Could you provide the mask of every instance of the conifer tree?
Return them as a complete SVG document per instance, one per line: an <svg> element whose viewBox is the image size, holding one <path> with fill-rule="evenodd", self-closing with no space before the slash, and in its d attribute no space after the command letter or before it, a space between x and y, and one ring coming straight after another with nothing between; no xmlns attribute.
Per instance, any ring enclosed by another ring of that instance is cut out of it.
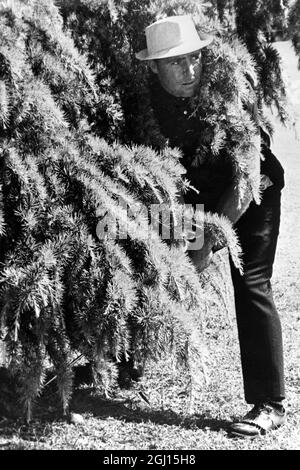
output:
<svg viewBox="0 0 300 470"><path fill-rule="evenodd" d="M113 2L109 1L98 2L91 0L82 0L75 2L68 0L58 0L58 4L66 26L71 32L77 47L87 55L96 73L97 84L111 94L122 110L123 121L117 132L118 139L124 144L136 143L143 144L165 151L166 141L161 134L153 114L149 94L148 73L135 58L135 52L145 47L144 29L149 23L167 15L191 13L198 28L205 32L216 34L214 48L208 52L203 51L203 58L207 72L203 77L203 93L194 100L195 112L204 123L208 131L199 137L199 152L197 158L209 154L212 148L217 159L220 150L227 146L228 153L233 162L236 179L241 195L249 185L257 201L259 197L259 179L257 173L250 174L245 171L251 160L257 169L257 147L253 141L257 126L265 120L261 112L256 117L259 121L254 126L252 117L245 111L245 107L249 109L255 100L253 89L249 84L249 77L256 81L255 64L243 45L238 40L227 35L224 42L219 39L222 31L219 24L202 3L194 0L184 1L177 0L163 1L134 0ZM103 136L103 127L96 125L92 129L97 133ZM224 286L214 285L216 291L221 292ZM206 282L214 284L214 278L206 278ZM232 116L232 119L220 119L220 116ZM210 77L214 77L214 82L210 83ZM234 137L231 141L227 140L230 136Z"/></svg>
<svg viewBox="0 0 300 470"><path fill-rule="evenodd" d="M244 43L256 62L258 71L256 87L257 95L261 103L263 103L268 106L275 106L282 122L285 123L287 119L286 93L280 66L280 56L272 44L277 30L284 36L287 31L287 23L286 19L289 2L288 0L213 0L210 10L210 15L216 18L220 21L224 35L237 35Z"/></svg>
<svg viewBox="0 0 300 470"><path fill-rule="evenodd" d="M125 9L120 28L120 17L114 22L119 11L113 2L83 2L93 12L96 7L102 9L97 17L102 27L101 40L93 35L84 40L84 29L81 38L83 51L79 53L69 32L64 29L59 10L51 0L16 0L0 6L0 240L1 247L0 272L0 306L1 332L6 342L10 371L16 377L28 420L31 416L33 403L43 388L47 360L54 366L62 405L65 412L72 394L73 368L78 354L93 364L95 375L108 393L116 381L117 373L116 363L124 356L143 361L149 356L156 358L166 350L195 372L201 346L201 331L195 336L205 299L205 288L180 243L174 239L164 241L149 223L147 215L139 209L163 202L168 207L174 226L182 211L177 194L187 188L178 151L169 149L153 123L151 136L156 138L156 149L141 145L129 145L134 113L128 97L130 81L123 91L121 84L127 70L128 39L133 32L129 27L129 36L124 37L122 27L135 21L135 9L125 10L129 1L118 2L118 8ZM233 257L239 265L239 251L234 232L226 220L209 215L205 225L205 235L214 237L219 246L229 245ZM112 237L110 232L97 236L98 221L108 216L118 221L117 229L126 231L128 238ZM243 175L243 164L236 161L237 177ZM106 37L108 17L114 34ZM119 49L119 54L111 54L110 42ZM128 216L125 204L138 210ZM242 142L248 151L251 147L251 138ZM251 135L252 124L242 115ZM138 130L136 144L141 143L143 137ZM137 69L133 86L142 75ZM148 20L148 10L140 21Z"/></svg>
<svg viewBox="0 0 300 470"><path fill-rule="evenodd" d="M293 45L295 49L296 53L299 57L299 69L300 67L300 1L296 0L292 6L289 13L288 24L289 22L289 31L291 35Z"/></svg>
<svg viewBox="0 0 300 470"><path fill-rule="evenodd" d="M235 11L236 31L238 35L245 43L249 51L255 59L258 67L258 73L259 83L258 90L261 100L268 106L275 105L279 116L282 122L286 122L287 117L286 108L286 94L280 66L281 59L278 53L271 43L273 38L272 31L273 27L281 24L283 31L286 27L285 14L287 3L282 0L235 0L234 7Z"/></svg>

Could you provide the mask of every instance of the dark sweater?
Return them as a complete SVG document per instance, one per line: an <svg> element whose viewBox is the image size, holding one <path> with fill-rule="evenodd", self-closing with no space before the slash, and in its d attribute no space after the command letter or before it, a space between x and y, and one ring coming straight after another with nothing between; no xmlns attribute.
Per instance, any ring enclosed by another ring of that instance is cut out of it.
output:
<svg viewBox="0 0 300 470"><path fill-rule="evenodd" d="M159 124L162 134L169 139L169 146L182 149L183 157L181 161L187 172L186 177L196 189L200 192L198 196L194 191L189 191L185 197L185 203L201 203L205 205L205 210L215 211L215 208L227 187L232 183L233 174L231 162L227 156L225 149L221 151L219 156L209 161L204 161L198 166L192 166L192 162L198 145L198 139L199 133L203 132L203 125L199 119L191 116L190 102L189 98L177 98L165 91L160 84L156 77L152 77L150 81L151 100L155 116ZM273 183L277 185L281 188L284 184L283 177L283 170L279 162L270 150L267 140L262 131L262 152L265 158L261 163L261 173L269 176Z"/></svg>

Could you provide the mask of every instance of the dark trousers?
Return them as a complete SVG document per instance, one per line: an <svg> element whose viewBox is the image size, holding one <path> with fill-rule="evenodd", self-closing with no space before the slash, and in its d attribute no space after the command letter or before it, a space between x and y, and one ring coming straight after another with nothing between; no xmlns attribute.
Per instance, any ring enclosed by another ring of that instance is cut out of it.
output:
<svg viewBox="0 0 300 470"><path fill-rule="evenodd" d="M236 228L243 251L244 275L240 275L239 271L231 264L232 277L234 287L237 322L240 346L245 396L246 401L251 404L266 400L279 400L284 398L283 350L282 345L282 334L280 320L273 299L270 280L272 273L280 222L280 202L281 192L276 185L265 189L260 206L252 202L248 209L236 224Z"/></svg>

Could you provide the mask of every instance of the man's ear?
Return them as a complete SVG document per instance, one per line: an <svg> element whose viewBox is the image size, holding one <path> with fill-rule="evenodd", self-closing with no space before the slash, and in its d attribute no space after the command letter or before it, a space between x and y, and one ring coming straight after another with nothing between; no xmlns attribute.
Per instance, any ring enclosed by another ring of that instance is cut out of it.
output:
<svg viewBox="0 0 300 470"><path fill-rule="evenodd" d="M158 72L158 68L157 64L155 60L151 60L150 62L149 60L149 67L151 68L152 72L157 74Z"/></svg>

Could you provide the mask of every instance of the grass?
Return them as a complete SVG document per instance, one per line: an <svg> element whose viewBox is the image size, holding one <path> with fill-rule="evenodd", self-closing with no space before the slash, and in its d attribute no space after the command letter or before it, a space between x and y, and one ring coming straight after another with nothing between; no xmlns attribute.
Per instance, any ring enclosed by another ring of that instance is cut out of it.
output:
<svg viewBox="0 0 300 470"><path fill-rule="evenodd" d="M248 408L244 403L236 325L232 315L221 315L212 311L208 312L206 320L207 343L210 353L210 383L203 387L194 415L187 414L188 396L184 393L186 377L179 373L173 377L167 372L171 366L165 362L149 367L139 387L144 391L149 403L144 400L137 390L122 391L114 400L105 399L88 388L82 388L75 394L71 409L85 418L81 424L72 424L60 418L54 408L40 409L39 418L27 426L20 420L1 420L0 425L0 449L122 449L126 450L141 449L153 449L229 450L242 449L257 450L300 449L300 397L299 393L300 373L300 307L300 243L300 198L298 192L300 173L299 143L295 141L293 132L277 125L273 149L286 169L286 187L283 193L281 231L273 279L274 296L282 321L284 340L288 420L286 425L264 437L260 437L252 441L227 438L226 427L231 420L245 413ZM293 99L295 112L300 116L300 73L296 68L296 59L289 42L276 44L284 59L284 66L292 93L299 96L299 102Z"/></svg>

